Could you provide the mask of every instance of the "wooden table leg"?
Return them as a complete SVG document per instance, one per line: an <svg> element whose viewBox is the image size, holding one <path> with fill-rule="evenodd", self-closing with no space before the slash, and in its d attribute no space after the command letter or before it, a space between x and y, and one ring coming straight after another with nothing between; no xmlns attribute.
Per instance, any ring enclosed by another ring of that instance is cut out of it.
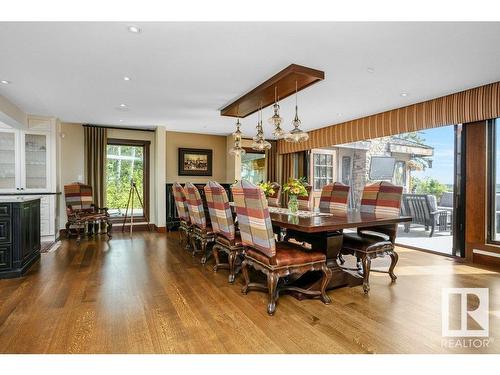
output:
<svg viewBox="0 0 500 375"><path fill-rule="evenodd" d="M332 270L332 277L330 282L327 287L327 290L348 286L351 287L363 284L363 278L358 273L343 269L338 265L337 258L342 247L343 236L341 231L331 232L314 234L294 233L294 237L297 241L310 243L313 251L317 251L326 252L327 262L327 266ZM321 272L309 272L295 280L289 280L295 285L308 290L319 290L321 282ZM300 300L310 297L298 292L290 292L293 296Z"/></svg>

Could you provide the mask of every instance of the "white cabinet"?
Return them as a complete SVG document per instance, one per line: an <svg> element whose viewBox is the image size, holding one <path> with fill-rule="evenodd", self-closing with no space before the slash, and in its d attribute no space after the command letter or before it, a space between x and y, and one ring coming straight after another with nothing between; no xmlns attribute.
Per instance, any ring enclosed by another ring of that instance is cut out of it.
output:
<svg viewBox="0 0 500 375"><path fill-rule="evenodd" d="M53 168L51 161L51 134L43 131L0 129L0 193L25 192L49 192L52 188L51 168Z"/></svg>
<svg viewBox="0 0 500 375"><path fill-rule="evenodd" d="M55 150L56 122L54 118L35 116L28 116L28 129L23 130L8 128L0 128L0 194L13 193L20 194L31 193L41 193L41 236L55 236L56 204L55 195L44 195L44 193L54 193L56 188L56 155Z"/></svg>

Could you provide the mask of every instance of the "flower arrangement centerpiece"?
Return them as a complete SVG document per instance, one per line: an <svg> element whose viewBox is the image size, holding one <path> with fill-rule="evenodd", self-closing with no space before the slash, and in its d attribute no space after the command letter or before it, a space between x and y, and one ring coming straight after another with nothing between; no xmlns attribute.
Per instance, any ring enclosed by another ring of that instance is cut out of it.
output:
<svg viewBox="0 0 500 375"><path fill-rule="evenodd" d="M298 179L291 179L283 185L283 192L288 193L288 208L291 213L296 213L298 210L298 202L297 197L302 196L307 196L308 194L305 185L305 177L302 177Z"/></svg>
<svg viewBox="0 0 500 375"><path fill-rule="evenodd" d="M267 198L275 194L275 191L270 181L267 182L262 182L257 185L263 190L263 191L266 197Z"/></svg>

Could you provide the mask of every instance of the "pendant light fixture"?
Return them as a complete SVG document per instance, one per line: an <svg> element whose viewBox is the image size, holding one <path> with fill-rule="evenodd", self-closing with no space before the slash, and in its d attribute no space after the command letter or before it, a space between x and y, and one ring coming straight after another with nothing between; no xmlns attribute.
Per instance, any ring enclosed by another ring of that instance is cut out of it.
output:
<svg viewBox="0 0 500 375"><path fill-rule="evenodd" d="M274 113L272 117L268 119L268 123L274 126L274 130L273 135L276 139L283 139L286 133L281 127L281 124L283 120L283 118L279 116L279 111L280 107L278 103L279 99L277 96L277 86L275 86L275 102L273 106Z"/></svg>
<svg viewBox="0 0 500 375"><path fill-rule="evenodd" d="M229 151L229 154L233 155L238 157L245 154L246 153L245 149L241 147L241 143L242 133L240 129L241 125L239 118L237 120L236 127L236 131L232 134L234 139L234 144Z"/></svg>
<svg viewBox="0 0 500 375"><path fill-rule="evenodd" d="M292 122L293 128L290 132L285 135L285 139L287 142L291 142L295 143L307 141L309 138L309 133L305 132L300 129L301 122L298 116L298 109L297 98L298 94L297 81L296 82L296 96L295 115L294 119Z"/></svg>
<svg viewBox="0 0 500 375"><path fill-rule="evenodd" d="M272 147L270 143L264 139L263 127L262 122L262 108L260 108L258 115L257 133L255 137L253 139L254 141L252 145L252 149L259 151L261 151L269 149Z"/></svg>

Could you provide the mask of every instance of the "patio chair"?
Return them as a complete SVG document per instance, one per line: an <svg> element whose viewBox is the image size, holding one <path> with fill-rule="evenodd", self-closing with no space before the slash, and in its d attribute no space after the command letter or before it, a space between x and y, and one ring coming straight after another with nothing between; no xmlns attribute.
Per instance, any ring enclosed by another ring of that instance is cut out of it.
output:
<svg viewBox="0 0 500 375"><path fill-rule="evenodd" d="M428 194L403 194L402 201L402 213L403 215L412 217L412 222L406 223L404 227L405 233L409 233L411 228L411 224L423 225L426 231L430 229L429 237L432 237L436 228L441 231L447 230L448 222L448 211L443 209L438 209L435 195Z"/></svg>
<svg viewBox="0 0 500 375"><path fill-rule="evenodd" d="M87 232L88 235L93 235L101 229L105 224L108 238L112 238L111 232L112 224L109 220L108 208L99 208L94 205L92 195L92 186L76 182L64 186L64 190L66 205L67 221L66 226L66 234L69 238L75 232L77 236L76 242L80 244L82 232Z"/></svg>

